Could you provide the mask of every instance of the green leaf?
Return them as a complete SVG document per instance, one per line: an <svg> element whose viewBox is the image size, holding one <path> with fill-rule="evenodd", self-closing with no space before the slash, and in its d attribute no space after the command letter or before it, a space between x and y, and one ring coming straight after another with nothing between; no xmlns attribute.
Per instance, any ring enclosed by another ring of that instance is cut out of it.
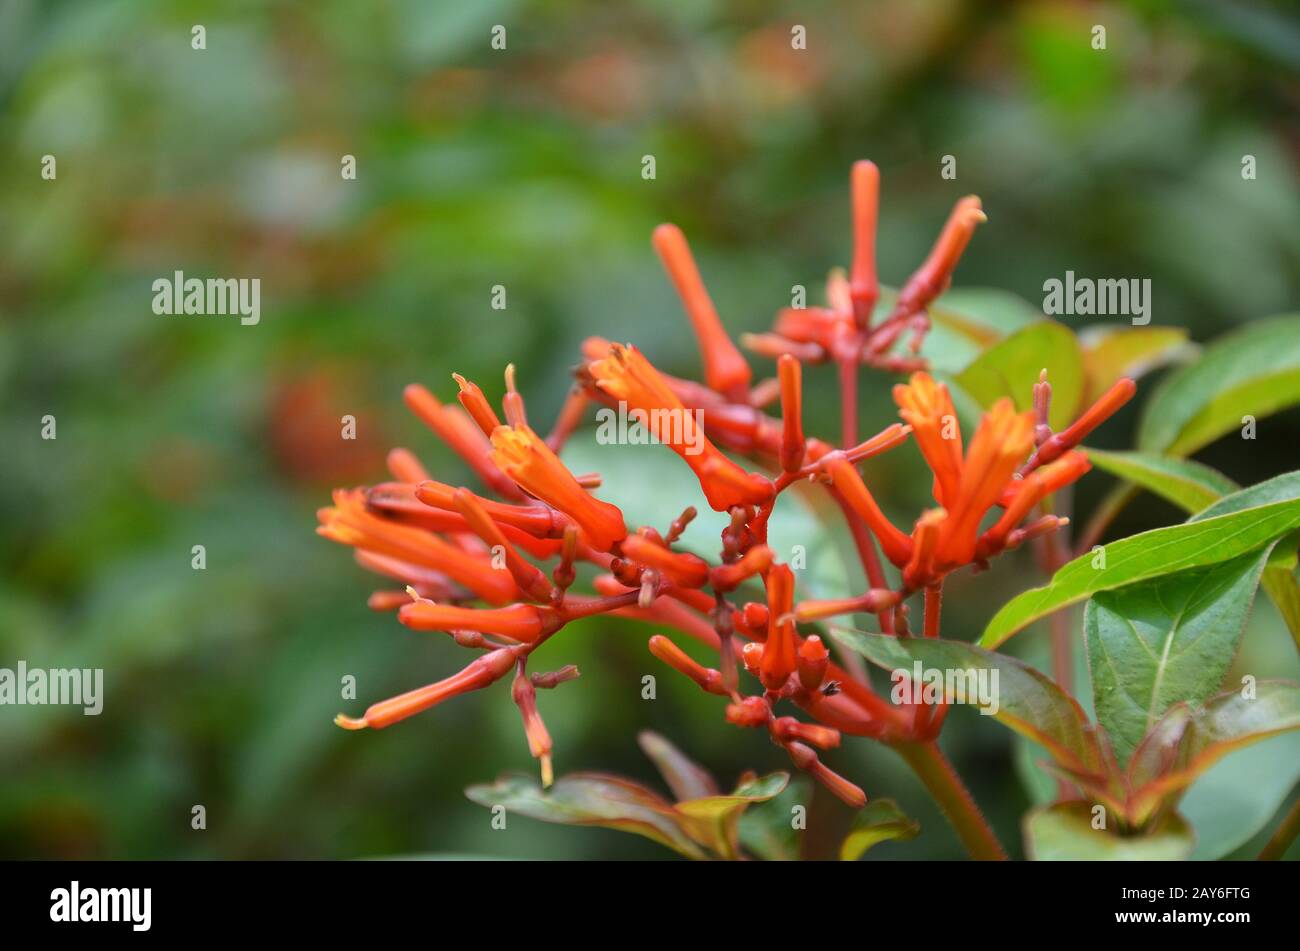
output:
<svg viewBox="0 0 1300 951"><path fill-rule="evenodd" d="M1300 729L1300 685L1284 681L1258 681L1250 695L1243 689L1222 694L1197 707L1184 703L1172 707L1154 726L1133 754L1128 767L1128 781L1131 789L1128 807L1132 821L1142 823L1164 803L1177 795L1217 761L1230 752L1271 736Z"/></svg>
<svg viewBox="0 0 1300 951"><path fill-rule="evenodd" d="M1036 307L1013 293L995 289L979 288L962 288L949 291L928 309L933 326L926 338L922 352L935 372L955 374L968 365L981 353L1010 333L1029 325L1046 319Z"/></svg>
<svg viewBox="0 0 1300 951"><path fill-rule="evenodd" d="M1262 417L1300 402L1300 315L1289 315L1256 322L1205 347L1200 360L1170 374L1147 402L1138 428L1138 449L1178 456L1188 455L1241 425L1243 416Z"/></svg>
<svg viewBox="0 0 1300 951"><path fill-rule="evenodd" d="M472 801L489 808L501 805L509 812L552 823L610 828L641 835L693 859L707 858L705 854L683 828L681 819L671 804L652 790L637 783L611 775L592 773L578 773L559 778L549 790L543 790L534 776L507 774L494 783L468 787L466 794Z"/></svg>
<svg viewBox="0 0 1300 951"><path fill-rule="evenodd" d="M1199 703L1218 692L1237 650L1269 551L1264 549L1218 564L1191 569L1095 595L1084 610L1084 626L1097 720L1106 730L1122 766L1156 720L1177 702Z"/></svg>
<svg viewBox="0 0 1300 951"><path fill-rule="evenodd" d="M1174 361L1187 358L1195 349L1188 341L1187 331L1180 328L1133 327L1092 325L1079 333L1079 342L1083 350L1085 377L1084 405L1090 404L1122 377L1136 379L1154 369Z"/></svg>
<svg viewBox="0 0 1300 951"><path fill-rule="evenodd" d="M683 827L694 840L726 860L738 858L738 823L746 809L753 804L767 801L782 793L789 781L789 773L775 772L763 777L753 777L743 780L731 795L719 795L679 802L675 808L683 818Z"/></svg>
<svg viewBox="0 0 1300 951"><path fill-rule="evenodd" d="M1300 499L1300 470L1280 475L1225 496L1207 507L1195 513L1188 521L1199 522L1256 507Z"/></svg>
<svg viewBox="0 0 1300 951"><path fill-rule="evenodd" d="M1292 791L1300 780L1300 733L1272 737L1257 744L1234 751L1213 765L1194 781L1179 805L1179 810L1196 830L1196 844L1192 859L1218 859L1241 847L1265 827L1286 804Z"/></svg>
<svg viewBox="0 0 1300 951"><path fill-rule="evenodd" d="M1089 552L1061 567L1047 585L1024 592L1003 606L991 619L978 643L985 648L996 648L1027 625L1059 609L1105 591L1190 568L1221 562L1260 548L1294 531L1300 524L1300 499L1292 499L1158 529L1107 544L1100 553ZM1216 505L1230 504L1242 492L1219 501ZM1099 558L1104 554L1104 566L1094 567Z"/></svg>
<svg viewBox="0 0 1300 951"><path fill-rule="evenodd" d="M1262 585L1266 592L1274 603L1291 633L1297 647L1300 648L1300 584L1292 570L1279 567L1267 567L1264 573Z"/></svg>
<svg viewBox="0 0 1300 951"><path fill-rule="evenodd" d="M1284 474L1245 490L1240 490L1236 483L1209 467L1194 461L1137 452L1115 453L1089 450L1089 458L1098 467L1151 491L1194 514L1190 522L1270 501L1279 501L1300 496L1300 481L1295 473ZM1272 563L1264 571L1262 585L1284 620L1296 643L1300 648L1300 587L1293 573L1294 564ZM1285 541L1274 548L1274 558L1294 558L1295 546ZM1218 499L1234 493L1239 495L1227 508L1213 505Z"/></svg>
<svg viewBox="0 0 1300 951"><path fill-rule="evenodd" d="M1039 764L1045 753L1041 746L1018 734L1014 739L1012 760L1015 771L1022 787L1032 804L1036 806L1044 806L1054 802L1058 794L1058 781Z"/></svg>
<svg viewBox="0 0 1300 951"><path fill-rule="evenodd" d="M1151 453L1135 452L1106 452L1089 448L1087 457L1096 467L1152 492L1191 513L1202 510L1223 496L1238 491L1239 487L1235 482L1213 469L1198 462Z"/></svg>
<svg viewBox="0 0 1300 951"><path fill-rule="evenodd" d="M871 802L859 811L849 832L841 845L839 858L843 861L856 861L869 849L880 842L895 840L905 841L914 838L920 831L920 824L905 815L892 799L879 799Z"/></svg>
<svg viewBox="0 0 1300 951"><path fill-rule="evenodd" d="M1042 745L1057 761L1082 774L1100 774L1104 768L1096 734L1077 702L1041 672L1014 658L958 641L923 638L903 638L834 628L830 634L837 642L889 671L903 670L910 678L918 661L924 671L961 672L966 696L960 700L991 711L992 716L1015 731ZM976 688L979 671L987 671L984 683L991 689L995 704L980 705ZM946 688L945 694L949 700L955 699Z"/></svg>
<svg viewBox="0 0 1300 951"><path fill-rule="evenodd" d="M1273 601L1292 635L1295 645L1300 649L1300 586L1294 574L1296 547L1296 538L1283 539L1275 549L1269 565L1264 572L1262 586ZM1283 474L1225 497L1193 515L1188 522L1195 522L1232 512L1251 506L1300 498L1300 471Z"/></svg>
<svg viewBox="0 0 1300 951"><path fill-rule="evenodd" d="M998 288L962 287L948 290L929 310L935 322L959 327L973 339L979 339L987 346L1024 327L1047 320L1039 308L1015 293Z"/></svg>
<svg viewBox="0 0 1300 951"><path fill-rule="evenodd" d="M638 742L645 755L654 763L677 800L696 799L716 795L721 791L710 773L688 757L664 737L651 731L642 731L638 736Z"/></svg>
<svg viewBox="0 0 1300 951"><path fill-rule="evenodd" d="M1063 429L1074 420L1080 406L1084 382L1082 353L1073 333L1061 324L1045 320L1018 331L988 349L956 376L955 382L986 409L1001 397L1010 397L1019 410L1032 409L1032 389L1042 369L1046 368L1053 392L1050 420L1054 428Z"/></svg>
<svg viewBox="0 0 1300 951"><path fill-rule="evenodd" d="M757 808L747 810L740 818L738 832L740 842L749 853L761 859L769 861L792 861L799 857L799 833L792 820L794 806L804 807L810 800L810 783L805 779L791 782L778 796Z"/></svg>
<svg viewBox="0 0 1300 951"><path fill-rule="evenodd" d="M1156 827L1145 834L1122 836L1114 832L1115 817L1107 815L1107 829L1093 829L1093 805L1086 802L1068 802L1031 812L1025 823L1026 852L1031 859L1043 861L1077 860L1102 861L1182 860L1189 857L1195 843L1191 828L1177 813L1171 813Z"/></svg>

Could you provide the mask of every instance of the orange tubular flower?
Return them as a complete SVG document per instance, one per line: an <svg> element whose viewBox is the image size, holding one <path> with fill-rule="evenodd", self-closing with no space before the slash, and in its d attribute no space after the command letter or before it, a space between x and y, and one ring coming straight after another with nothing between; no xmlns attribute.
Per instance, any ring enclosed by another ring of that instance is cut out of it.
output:
<svg viewBox="0 0 1300 951"><path fill-rule="evenodd" d="M903 598L899 592L883 589L869 589L864 595L851 598L828 600L804 600L799 602L795 609L796 619L801 622L815 621L846 613L877 613L896 606Z"/></svg>
<svg viewBox="0 0 1300 951"><path fill-rule="evenodd" d="M698 340L705 368L705 380L712 389L727 395L743 399L747 393L751 375L750 368L729 337L720 320L705 287L685 237L679 228L671 224L662 224L654 230L653 243L684 305Z"/></svg>
<svg viewBox="0 0 1300 951"><path fill-rule="evenodd" d="M649 650L656 657L692 680L705 691L727 697L727 691L722 682L722 675L718 670L704 667L696 662L664 635L655 635L649 639Z"/></svg>
<svg viewBox="0 0 1300 951"><path fill-rule="evenodd" d="M606 357L588 362L586 370L596 388L639 414L653 437L673 449L695 472L710 506L716 511L726 511L735 506L762 504L772 497L774 490L771 482L761 475L747 472L722 454L704 434L694 413L689 411L660 374L635 347L611 344Z"/></svg>
<svg viewBox="0 0 1300 951"><path fill-rule="evenodd" d="M495 412L479 387L457 373L452 373L453 378L459 387L458 400L485 436L490 436L501 423Z"/></svg>
<svg viewBox="0 0 1300 951"><path fill-rule="evenodd" d="M723 592L731 591L749 577L766 572L772 564L774 557L772 550L765 545L755 545L736 562L712 568L711 583L715 590Z"/></svg>
<svg viewBox="0 0 1300 951"><path fill-rule="evenodd" d="M798 650L797 668L801 685L807 690L811 691L819 689L824 681L829 662L829 652L817 634L807 638Z"/></svg>
<svg viewBox="0 0 1300 951"><path fill-rule="evenodd" d="M382 729L458 695L487 686L504 676L515 665L516 655L510 648L495 650L479 657L458 673L443 680L371 706L359 720L339 714L334 722L345 729L358 730L367 728Z"/></svg>
<svg viewBox="0 0 1300 951"><path fill-rule="evenodd" d="M978 526L987 511L1002 499L1009 481L1034 444L1034 412L1017 413L1009 399L998 400L983 418L964 460L955 412L946 387L936 383L928 374L917 372L906 385L896 385L893 394L902 418L911 425L917 444L935 476L934 496L944 509L927 513L917 522L913 548L904 573L906 585L922 585L949 570L971 562L976 556Z"/></svg>
<svg viewBox="0 0 1300 951"><path fill-rule="evenodd" d="M913 538L914 544L913 555L903 570L903 580L908 587L913 589L921 587L933 577L935 566L934 557L940 531L947 518L947 512L942 509L932 509L923 513L916 523Z"/></svg>
<svg viewBox="0 0 1300 951"><path fill-rule="evenodd" d="M873 162L862 160L854 163L851 175L851 187L853 219L853 257L849 281L851 304L857 326L861 329L868 327L878 294L875 253L879 195L879 170Z"/></svg>
<svg viewBox="0 0 1300 951"><path fill-rule="evenodd" d="M407 449L398 447L391 450L388 454L386 463L391 473L399 482L416 483L429 479L430 475L418 458Z"/></svg>
<svg viewBox="0 0 1300 951"><path fill-rule="evenodd" d="M559 627L560 622L554 611L535 605L519 603L496 609L476 609L440 604L420 598L399 608L398 616L401 623L415 630L434 631L470 630L509 638L522 643L530 643L542 635L550 633Z"/></svg>
<svg viewBox="0 0 1300 951"><path fill-rule="evenodd" d="M641 534L630 535L623 541L622 550L625 556L649 568L655 569L675 584L690 588L701 588L709 579L709 565L696 555L686 552L675 552Z"/></svg>
<svg viewBox="0 0 1300 951"><path fill-rule="evenodd" d="M472 593L456 585L443 573L407 563L400 560L360 549L355 549L354 554L356 563L367 570L401 582L407 588L415 588L422 596L447 600L465 599L473 597ZM398 603L392 605L393 610L410 601L410 594L404 590Z"/></svg>
<svg viewBox="0 0 1300 951"><path fill-rule="evenodd" d="M458 489L455 494L455 501L460 512L477 535L494 550L503 553L507 568L519 588L535 600L542 601L549 599L553 589L544 572L524 559L510 542L499 526L495 523L467 489Z"/></svg>
<svg viewBox="0 0 1300 951"><path fill-rule="evenodd" d="M826 749L838 747L841 741L841 735L837 730L819 725L804 723L790 717L781 717L771 722L770 728L775 737L782 741L801 741Z"/></svg>
<svg viewBox="0 0 1300 951"><path fill-rule="evenodd" d="M551 756L553 745L551 737L537 709L535 684L527 674L521 660L512 687L512 698L520 710L531 755L540 761L543 787L550 787L553 782L553 770Z"/></svg>
<svg viewBox="0 0 1300 951"><path fill-rule="evenodd" d="M994 526L987 531L981 540L980 547L994 550L1004 544L1011 531L1028 515L1033 506L1057 490L1078 480L1091 468L1085 453L1078 451L1069 451L1056 460L1037 469L1019 483L1014 495L1002 516Z"/></svg>
<svg viewBox="0 0 1300 951"><path fill-rule="evenodd" d="M940 235L926 260L908 280L900 291L894 313L915 313L925 308L947 288L956 265L978 224L987 221L978 196L966 196L955 205Z"/></svg>
<svg viewBox="0 0 1300 951"><path fill-rule="evenodd" d="M463 535L474 531L469 522L458 512L432 505L421 498L419 486L408 483L380 483L367 491L367 505L373 511L393 521L430 531ZM553 535L556 521L566 521L563 516L537 506L525 509L479 498L465 489L448 491L447 500L449 505L455 503L455 492L465 492L484 508L508 540L538 558L552 557L560 550L561 543L558 538L539 536L516 526L510 519L516 512L525 517L519 520L534 527L543 535ZM436 493L431 488L425 493L432 498Z"/></svg>
<svg viewBox="0 0 1300 951"><path fill-rule="evenodd" d="M866 804L867 798L864 792L855 784L826 767L811 748L797 741L788 741L785 747L795 765L808 772L834 794L852 808L860 808Z"/></svg>
<svg viewBox="0 0 1300 951"><path fill-rule="evenodd" d="M570 521L564 514L542 506L534 505L511 505L476 496L476 500L494 521L504 526L522 531L539 539L559 539ZM430 479L415 486L414 496L426 506L444 512L457 512L455 497L458 488ZM377 494L382 486L372 490L372 497Z"/></svg>
<svg viewBox="0 0 1300 951"><path fill-rule="evenodd" d="M913 373L908 384L894 385L893 396L900 410L899 416L912 427L912 433L927 464L935 475L935 499L942 505L949 505L956 499L960 484L962 465L962 442L956 414L949 392L945 384L937 383L925 372Z"/></svg>
<svg viewBox="0 0 1300 951"><path fill-rule="evenodd" d="M802 425L802 399L801 366L798 360L787 353L778 360L783 428L783 433L780 454L780 461L783 471L793 473L800 469L805 455L806 445Z"/></svg>
<svg viewBox="0 0 1300 951"><path fill-rule="evenodd" d="M978 426L963 466L959 493L947 507L948 515L940 529L935 556L940 567L968 564L975 557L976 537L981 519L998 500L1004 488L1033 446L1034 414L1028 411L1018 414L1009 398L997 400Z"/></svg>
<svg viewBox="0 0 1300 951"><path fill-rule="evenodd" d="M1121 378L1071 425L1063 431L1048 438L1037 450L1029 465L1035 467L1049 463L1082 442L1092 431L1132 398L1136 391L1136 383L1130 378Z"/></svg>
<svg viewBox="0 0 1300 951"><path fill-rule="evenodd" d="M486 437L469 417L460 409L442 404L423 386L412 384L404 389L404 399L408 408L466 462L493 491L511 500L521 500L523 496L519 489L491 462L489 445Z"/></svg>
<svg viewBox="0 0 1300 951"><path fill-rule="evenodd" d="M866 524L879 540L886 557L896 565L903 565L910 559L912 552L912 540L892 524L881 511L852 463L842 453L828 456L821 464L848 505Z"/></svg>
<svg viewBox="0 0 1300 951"><path fill-rule="evenodd" d="M770 690L778 690L796 669L797 665L795 638L796 634L793 613L794 579L792 570L786 565L773 565L767 576L768 607L770 619L769 634L764 646L760 670L760 681Z"/></svg>
<svg viewBox="0 0 1300 951"><path fill-rule="evenodd" d="M493 568L489 559L476 557L450 545L431 533L380 518L367 510L365 490L336 490L333 495L335 506L320 510L318 533L337 542L443 573L490 603L503 604L516 595L516 584L508 573Z"/></svg>
<svg viewBox="0 0 1300 951"><path fill-rule="evenodd" d="M607 552L628 534L622 514L616 506L596 499L585 490L558 457L532 429L525 425L516 427L498 426L491 435L493 462L524 490L567 515L577 523L588 544L597 550Z"/></svg>

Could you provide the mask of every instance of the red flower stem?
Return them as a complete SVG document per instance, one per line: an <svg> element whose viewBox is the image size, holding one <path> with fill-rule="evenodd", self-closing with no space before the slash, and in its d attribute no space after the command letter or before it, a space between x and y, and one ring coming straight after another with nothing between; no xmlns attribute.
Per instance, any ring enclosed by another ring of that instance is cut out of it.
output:
<svg viewBox="0 0 1300 951"><path fill-rule="evenodd" d="M971 857L978 860L1006 860L1008 856L962 781L934 741L923 743L900 743L892 745L918 776L949 820Z"/></svg>
<svg viewBox="0 0 1300 951"><path fill-rule="evenodd" d="M1068 695L1073 695L1074 674L1073 667L1073 650L1070 626L1070 608L1063 608L1052 613L1048 618L1050 634L1053 678L1061 689ZM1057 537L1069 531L1068 527L1056 532L1049 533L1040 539L1040 563L1048 582L1069 558L1070 547L1068 537ZM1063 799L1071 797L1074 793L1072 784L1058 776L1058 796ZM1040 508L1043 514L1054 514L1051 499L1042 501ZM1059 493L1062 506L1068 506L1070 496L1068 487Z"/></svg>
<svg viewBox="0 0 1300 951"><path fill-rule="evenodd" d="M857 516L839 492L832 486L829 491L843 513L864 569L870 588L888 588L875 546L874 540L869 530ZM879 614L882 632L888 634L894 633L893 611L886 611Z"/></svg>
<svg viewBox="0 0 1300 951"><path fill-rule="evenodd" d="M1052 647L1053 677L1067 694L1073 694L1073 657L1068 608L1053 612L1049 617ZM1069 546L1068 537L1059 537L1068 532L1068 527L1043 536L1040 541L1040 564L1048 581L1069 559ZM1068 487L1058 493L1059 507L1068 512L1070 492ZM1044 500L1040 507L1044 515L1056 514L1050 500Z"/></svg>
<svg viewBox="0 0 1300 951"><path fill-rule="evenodd" d="M937 736L946 701L940 700L932 706L923 701L914 707L913 729L918 738ZM942 583L928 586L924 590L924 637L929 638L939 638L940 622L942 604Z"/></svg>
<svg viewBox="0 0 1300 951"><path fill-rule="evenodd" d="M841 448L847 450L857 444L858 423L857 419L858 377L859 364L856 355L856 350L852 350L838 360L841 397Z"/></svg>
<svg viewBox="0 0 1300 951"><path fill-rule="evenodd" d="M940 618L942 606L942 583L925 587L924 597L924 636L928 638L938 638L940 630Z"/></svg>

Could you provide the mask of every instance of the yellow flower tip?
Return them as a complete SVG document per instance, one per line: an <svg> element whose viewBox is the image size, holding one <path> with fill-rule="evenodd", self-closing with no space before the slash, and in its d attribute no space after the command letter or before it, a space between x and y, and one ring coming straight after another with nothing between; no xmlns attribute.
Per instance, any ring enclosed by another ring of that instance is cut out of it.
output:
<svg viewBox="0 0 1300 951"><path fill-rule="evenodd" d="M542 784L544 788L550 788L553 784L554 778L552 758L550 754L544 754L540 759Z"/></svg>
<svg viewBox="0 0 1300 951"><path fill-rule="evenodd" d="M531 446L530 434L524 430L502 425L496 428L491 434L490 441L494 451L494 461L499 467L506 469L511 466L520 466L525 464L528 459Z"/></svg>
<svg viewBox="0 0 1300 951"><path fill-rule="evenodd" d="M938 507L925 510L917 520L915 525L918 529L924 527L931 527L940 525L948 518L948 513L946 509L942 507Z"/></svg>
<svg viewBox="0 0 1300 951"><path fill-rule="evenodd" d="M341 728L348 730L361 730L369 727L369 723L364 719L356 719L348 717L342 714L338 714L334 719L334 723Z"/></svg>

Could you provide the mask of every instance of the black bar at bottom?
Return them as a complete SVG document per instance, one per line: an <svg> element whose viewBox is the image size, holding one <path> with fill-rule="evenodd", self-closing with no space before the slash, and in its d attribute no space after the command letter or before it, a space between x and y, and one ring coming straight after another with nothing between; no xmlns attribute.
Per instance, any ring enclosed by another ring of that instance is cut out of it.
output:
<svg viewBox="0 0 1300 951"><path fill-rule="evenodd" d="M1230 940L1245 930L1286 928L1295 916L1294 870L1285 863L924 863L794 864L425 862L376 861L372 862L44 862L0 864L0 914L6 937L29 933L126 937L236 937L284 933L299 938L374 938L403 928L439 941L460 934L585 930L613 912L645 938L679 936L688 922L715 917L720 936L761 926L764 936L785 931L814 940L840 931L877 941L883 934L916 937L966 923L1028 936L1049 922L1057 935L1124 934L1184 936L1193 931Z"/></svg>

